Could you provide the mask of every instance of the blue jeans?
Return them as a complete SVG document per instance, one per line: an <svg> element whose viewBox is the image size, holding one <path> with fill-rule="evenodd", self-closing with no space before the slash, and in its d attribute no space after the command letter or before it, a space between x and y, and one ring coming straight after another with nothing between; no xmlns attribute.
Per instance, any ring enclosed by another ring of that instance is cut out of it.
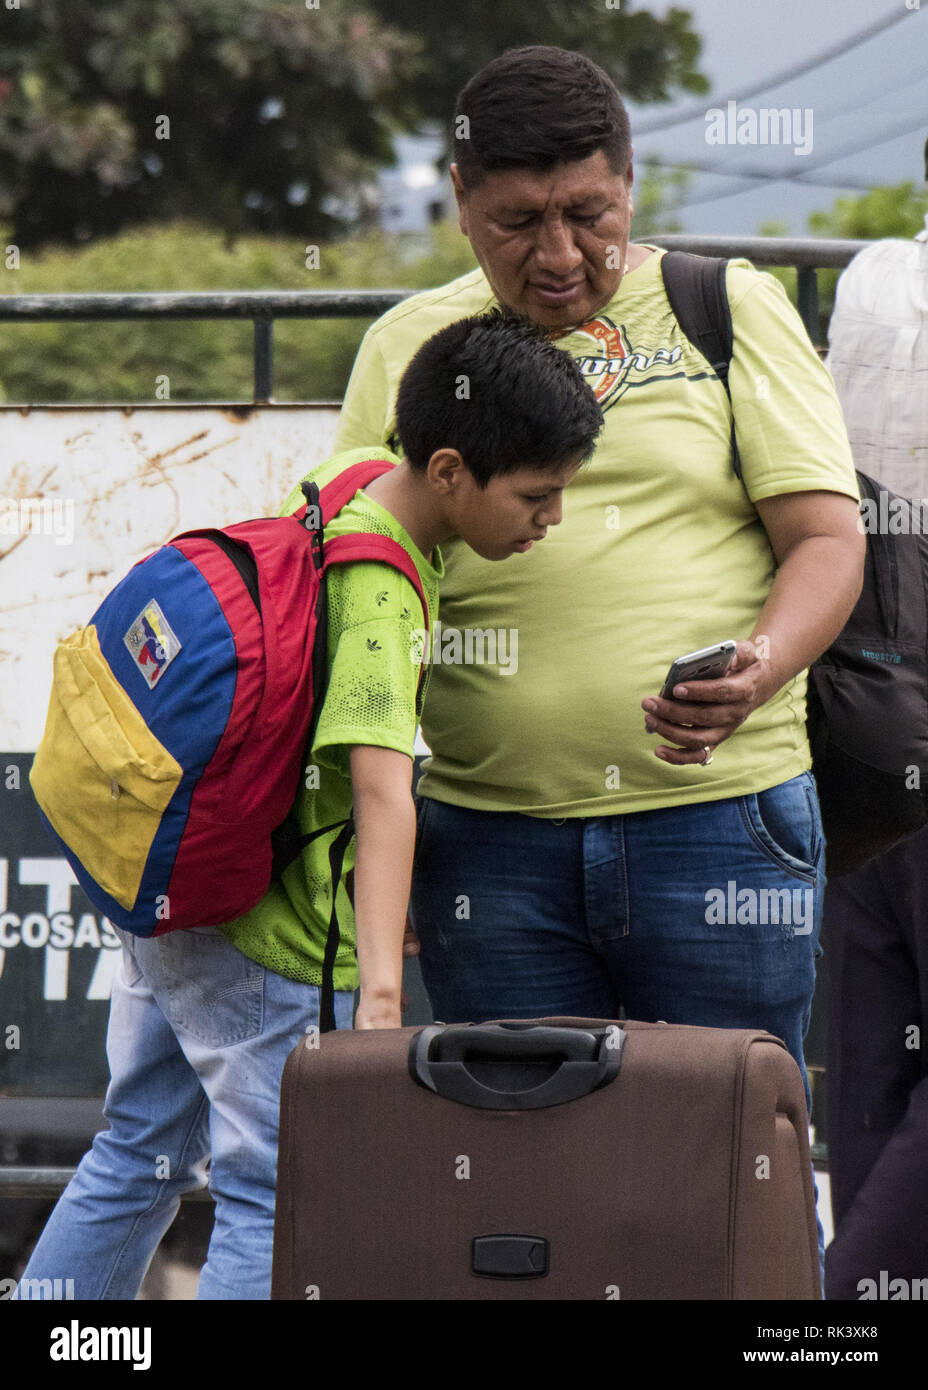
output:
<svg viewBox="0 0 928 1390"><path fill-rule="evenodd" d="M215 1203L214 1226L197 1298L264 1300L270 1297L280 1086L285 1059L309 1029L319 1024L319 988L287 979L247 959L214 928L200 928L149 940L122 933L123 967L113 988L107 1039L111 1077L103 1112L111 1128L98 1134L54 1210L32 1254L22 1278L74 1280L74 1297L95 1300L133 1299L184 1192L203 1185L206 1160L210 1159L209 1184ZM352 1027L353 993L335 993L336 1022L341 1029Z"/></svg>
<svg viewBox="0 0 928 1390"><path fill-rule="evenodd" d="M717 1027L766 1029L784 1041L801 1070L809 1110L812 1103L801 1045L811 1014L824 886L824 840L814 778L806 773L757 794L601 818L542 819L518 813L475 811L428 799L420 800L411 917L420 941L422 977L437 1019L448 1023L564 1015L668 1022Z"/></svg>

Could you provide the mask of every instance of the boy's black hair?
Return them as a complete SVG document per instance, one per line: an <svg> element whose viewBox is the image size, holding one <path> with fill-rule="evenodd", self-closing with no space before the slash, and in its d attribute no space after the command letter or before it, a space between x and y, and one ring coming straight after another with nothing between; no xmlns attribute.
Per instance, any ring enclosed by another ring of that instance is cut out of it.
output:
<svg viewBox="0 0 928 1390"><path fill-rule="evenodd" d="M451 324L424 342L407 366L399 386L396 407L397 431L405 457L413 469L424 471L433 454L441 448L455 448L481 487L486 487L492 477L531 467L550 472L574 457L589 458L603 422L601 408L573 358L549 339L544 329L511 312L495 309Z"/></svg>
<svg viewBox="0 0 928 1390"><path fill-rule="evenodd" d="M486 174L504 169L527 168L545 172L563 163L586 159L602 148L613 173L625 175L632 154L628 114L612 79L600 66L582 54L552 46L536 45L508 50L488 64L471 79L458 95L453 132L452 155L464 187L468 190L482 183Z"/></svg>

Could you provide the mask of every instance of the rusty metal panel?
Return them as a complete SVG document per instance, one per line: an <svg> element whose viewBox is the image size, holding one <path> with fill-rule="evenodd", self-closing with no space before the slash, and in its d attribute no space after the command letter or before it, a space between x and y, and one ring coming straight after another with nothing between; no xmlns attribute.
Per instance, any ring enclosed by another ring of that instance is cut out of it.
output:
<svg viewBox="0 0 928 1390"><path fill-rule="evenodd" d="M55 642L86 622L105 594L130 566L178 532L200 526L221 526L275 512L298 478L329 455L337 421L337 406L269 406L249 408L180 407L0 409L0 750L33 752L43 726Z"/></svg>

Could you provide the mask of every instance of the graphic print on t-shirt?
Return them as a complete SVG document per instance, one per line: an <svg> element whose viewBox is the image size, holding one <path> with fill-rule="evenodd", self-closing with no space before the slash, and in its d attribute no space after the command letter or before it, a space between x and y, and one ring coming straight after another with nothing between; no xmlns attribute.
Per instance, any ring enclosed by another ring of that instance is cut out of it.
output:
<svg viewBox="0 0 928 1390"><path fill-rule="evenodd" d="M676 366L682 359L682 348L678 345L672 348L634 349L630 346L624 325L618 325L603 314L568 332L591 340L597 350L594 354L580 355L575 359L601 407L606 409L622 396L630 385L643 384L632 379L632 373L649 374L653 379L679 375L652 371L658 365Z"/></svg>

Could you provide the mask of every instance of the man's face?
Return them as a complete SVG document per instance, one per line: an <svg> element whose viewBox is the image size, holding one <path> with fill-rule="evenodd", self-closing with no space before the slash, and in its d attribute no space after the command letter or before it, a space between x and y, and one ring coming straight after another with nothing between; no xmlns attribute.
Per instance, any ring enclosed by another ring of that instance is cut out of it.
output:
<svg viewBox="0 0 928 1390"><path fill-rule="evenodd" d="M467 192L462 186L456 164L450 167L459 209L460 225L500 303L551 329L563 329L588 320L613 297L621 279L630 233L632 166L623 175L612 172L602 149L586 159L563 164L546 173L524 168L487 173L482 184Z"/></svg>

